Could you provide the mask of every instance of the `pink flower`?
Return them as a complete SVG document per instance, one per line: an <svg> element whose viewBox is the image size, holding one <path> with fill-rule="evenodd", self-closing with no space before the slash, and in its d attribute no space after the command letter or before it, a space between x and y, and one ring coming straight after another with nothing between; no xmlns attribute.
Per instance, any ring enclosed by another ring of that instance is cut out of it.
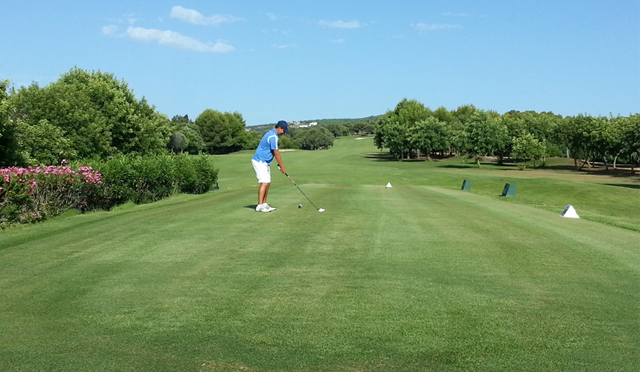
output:
<svg viewBox="0 0 640 372"><path fill-rule="evenodd" d="M61 162L61 164L68 164L69 162L65 159L64 158Z"/></svg>

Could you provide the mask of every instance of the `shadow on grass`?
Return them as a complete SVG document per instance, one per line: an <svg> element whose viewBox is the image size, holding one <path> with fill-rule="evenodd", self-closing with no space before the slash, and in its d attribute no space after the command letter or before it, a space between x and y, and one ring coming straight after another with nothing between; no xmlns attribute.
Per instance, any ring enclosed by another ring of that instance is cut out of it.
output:
<svg viewBox="0 0 640 372"><path fill-rule="evenodd" d="M244 206L244 208L251 209L255 210L257 206L256 204L251 204L253 205L248 205Z"/></svg>
<svg viewBox="0 0 640 372"><path fill-rule="evenodd" d="M388 153L367 153L369 154L364 154L364 158L371 159L382 162L404 162L408 163L419 162L431 162L436 163L446 161L452 158L455 158L455 155L447 155L443 156L439 155L431 155L430 157L422 156L419 158L399 159L392 155Z"/></svg>
<svg viewBox="0 0 640 372"><path fill-rule="evenodd" d="M598 166L590 168L585 167L581 169L577 168L573 165L548 165L545 167L538 167L534 169L560 170L565 171L569 171L582 174L595 175L625 178L637 177L638 175L636 171L633 171L629 168L611 168L607 169L603 167Z"/></svg>
<svg viewBox="0 0 640 372"><path fill-rule="evenodd" d="M604 184L610 186L627 188L636 189L640 190L640 184L636 185L628 184L615 184L607 183L609 184Z"/></svg>
<svg viewBox="0 0 640 372"><path fill-rule="evenodd" d="M378 162L405 162L409 163L418 162L434 162L438 168L453 169L478 169L478 165L475 162L450 164L457 158L455 155L432 155L430 160L426 157L407 159L399 159L387 152L363 154L365 158ZM637 172L627 168L607 169L602 166L597 166L590 168L577 169L573 164L565 164L528 165L526 169L531 170L568 171L575 173L593 175L598 175L623 178L633 178L638 176ZM489 157L485 157L481 163L479 169L505 170L511 170L518 169L518 160L511 158L505 158L501 164ZM616 186L638 189L640 186L619 184L610 184ZM561 158L547 158L551 161L556 161Z"/></svg>
<svg viewBox="0 0 640 372"><path fill-rule="evenodd" d="M372 159L379 162L395 162L400 161L388 153L369 153L364 155L364 157L368 159Z"/></svg>
<svg viewBox="0 0 640 372"><path fill-rule="evenodd" d="M458 169L487 169L508 170L512 170L518 167L514 164L505 163L501 164L489 162L481 162L480 167L475 163L453 164L437 165L441 168Z"/></svg>
<svg viewBox="0 0 640 372"><path fill-rule="evenodd" d="M442 165L438 166L439 168L454 169L466 169L477 168L477 165L465 164L448 164L446 165Z"/></svg>

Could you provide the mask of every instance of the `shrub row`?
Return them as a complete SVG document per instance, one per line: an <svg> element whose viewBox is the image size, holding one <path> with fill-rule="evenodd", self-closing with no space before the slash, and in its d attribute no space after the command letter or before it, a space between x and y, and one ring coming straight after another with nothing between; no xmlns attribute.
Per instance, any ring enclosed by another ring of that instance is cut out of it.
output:
<svg viewBox="0 0 640 372"><path fill-rule="evenodd" d="M77 209L83 212L89 210L108 210L117 205L130 201L138 204L152 202L180 192L198 194L208 192L217 180L218 171L214 166L212 158L206 155L194 156L184 155L120 156L105 160L91 161L92 166L78 164L70 167L65 160L61 166L46 166L22 168L13 167L0 170L0 227L4 228L10 224L35 222L59 215L69 209Z"/></svg>
<svg viewBox="0 0 640 372"><path fill-rule="evenodd" d="M186 154L174 155L167 155L143 156L120 156L104 161L96 162L94 168L100 171L105 185L105 194L107 198L99 208L108 209L115 205L131 200L137 204L152 202L180 192L195 194L206 193L216 183L218 171L214 166L212 158L206 155L192 156Z"/></svg>

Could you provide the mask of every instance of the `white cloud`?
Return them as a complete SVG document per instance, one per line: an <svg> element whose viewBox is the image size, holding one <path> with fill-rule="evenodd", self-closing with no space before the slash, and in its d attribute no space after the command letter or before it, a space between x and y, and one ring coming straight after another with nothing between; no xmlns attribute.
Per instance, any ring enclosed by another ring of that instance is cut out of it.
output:
<svg viewBox="0 0 640 372"><path fill-rule="evenodd" d="M102 27L102 33L105 35L111 36L115 36L118 32L119 31L119 27L116 25L108 25L110 26L106 26Z"/></svg>
<svg viewBox="0 0 640 372"><path fill-rule="evenodd" d="M138 27L129 27L126 32L127 36L135 40L146 42L157 42L158 44L180 49L198 52L227 53L231 52L236 49L232 46L222 42L218 42L214 44L207 44L190 37L182 35L176 32L168 30L147 29Z"/></svg>
<svg viewBox="0 0 640 372"><path fill-rule="evenodd" d="M319 25L333 28L337 28L350 29L360 28L364 26L363 24L356 20L347 22L341 20L335 21L325 21L323 20L318 22Z"/></svg>
<svg viewBox="0 0 640 372"><path fill-rule="evenodd" d="M417 23L419 24L414 24L410 25L414 28L414 30L422 32L427 31L435 31L453 29L458 29L463 28L459 25L445 24L433 24Z"/></svg>
<svg viewBox="0 0 640 372"><path fill-rule="evenodd" d="M178 19L184 21L188 23L199 25L211 25L215 26L219 25L223 23L229 23L241 21L243 19L237 17L229 16L215 15L208 17L205 16L196 10L184 8L180 6L174 6L171 10L170 17Z"/></svg>
<svg viewBox="0 0 640 372"><path fill-rule="evenodd" d="M329 40L329 42L339 44L345 43L346 41L347 40L343 38L339 38L341 39Z"/></svg>
<svg viewBox="0 0 640 372"><path fill-rule="evenodd" d="M271 20L272 21L278 20L279 18L276 14L269 12L270 13L266 13L267 18Z"/></svg>

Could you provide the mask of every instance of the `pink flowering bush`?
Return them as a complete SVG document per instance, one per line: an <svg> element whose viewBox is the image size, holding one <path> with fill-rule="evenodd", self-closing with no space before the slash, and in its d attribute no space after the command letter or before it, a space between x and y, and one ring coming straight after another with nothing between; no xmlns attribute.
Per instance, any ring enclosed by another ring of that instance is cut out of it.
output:
<svg viewBox="0 0 640 372"><path fill-rule="evenodd" d="M15 167L0 169L0 228L13 223L24 223L40 221L60 214L66 210L73 208L83 210L89 208L95 198L101 194L100 189L102 182L100 173L87 166L72 169L64 159L60 166L45 166L21 168Z"/></svg>
<svg viewBox="0 0 640 372"><path fill-rule="evenodd" d="M186 154L176 155L165 154L141 156L127 155L92 161L93 166L71 166L65 159L60 166L44 166L23 168L13 167L0 170L0 229L12 224L35 222L59 215L67 209L76 209L81 211L96 210L108 210L117 205L130 201L138 204L152 202L177 193L206 193L216 184L218 172L214 167L212 158L206 155L192 156Z"/></svg>

